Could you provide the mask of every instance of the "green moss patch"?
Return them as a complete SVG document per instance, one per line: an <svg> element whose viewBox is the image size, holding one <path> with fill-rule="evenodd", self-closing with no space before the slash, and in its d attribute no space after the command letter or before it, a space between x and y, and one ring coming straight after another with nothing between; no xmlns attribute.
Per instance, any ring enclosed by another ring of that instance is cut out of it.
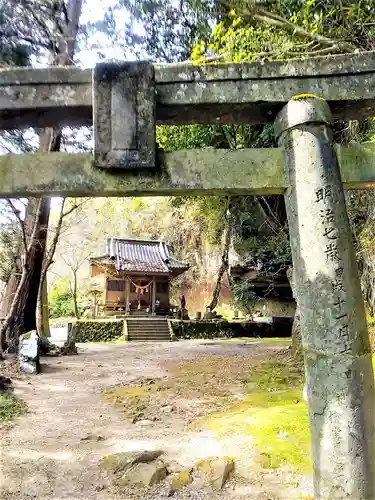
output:
<svg viewBox="0 0 375 500"><path fill-rule="evenodd" d="M268 338L262 339L262 342L266 344L273 345L278 345L288 347L290 344L291 346L292 341L291 337L281 338L283 337L276 337L272 338Z"/></svg>
<svg viewBox="0 0 375 500"><path fill-rule="evenodd" d="M13 394L0 394L0 426L3 424L8 422L17 417L22 415L27 412L27 406L25 402Z"/></svg>
<svg viewBox="0 0 375 500"><path fill-rule="evenodd" d="M251 390L254 386L258 390L271 392L278 391L283 391L286 389L291 388L302 387L304 380L304 375L300 368L295 366L280 362L269 361L265 361L253 367L245 383Z"/></svg>
<svg viewBox="0 0 375 500"><path fill-rule="evenodd" d="M142 381L140 385L130 386L119 386L111 387L102 392L102 398L106 401L114 405L116 409L122 413L125 417L135 421L140 420L144 418L144 414L149 404L151 392L152 393L156 391L154 384L142 384Z"/></svg>
<svg viewBox="0 0 375 500"><path fill-rule="evenodd" d="M102 394L103 399L109 402L122 404L126 401L132 398L145 397L149 395L149 392L146 387L142 386L115 386L117 387L112 387L105 390Z"/></svg>
<svg viewBox="0 0 375 500"><path fill-rule="evenodd" d="M303 383L303 376L300 369L285 363L268 361L254 366L244 383L248 394L242 402L228 406L224 411L212 414L198 422L198 424L215 432L219 439L229 435L240 434L255 444L257 452L256 460L266 469L275 469L283 466L287 466L297 473L311 472L309 419L307 405L302 397Z"/></svg>
<svg viewBox="0 0 375 500"><path fill-rule="evenodd" d="M242 434L252 439L256 446L258 454L257 459L264 468L277 468L285 465L292 467L295 472L309 472L311 467L310 454L310 438L308 412L306 403L301 400L301 391L295 390L290 390L277 393L269 393L263 392L250 395L242 402L228 407L224 412L211 415L201 422L207 428L214 431L220 437L233 434Z"/></svg>

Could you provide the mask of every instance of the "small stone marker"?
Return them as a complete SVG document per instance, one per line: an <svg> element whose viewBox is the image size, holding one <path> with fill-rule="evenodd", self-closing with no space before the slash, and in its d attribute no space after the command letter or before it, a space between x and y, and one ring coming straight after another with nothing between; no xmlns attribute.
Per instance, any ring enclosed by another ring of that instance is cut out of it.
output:
<svg viewBox="0 0 375 500"><path fill-rule="evenodd" d="M40 362L39 358L40 354L39 337L35 329L34 330L24 335L20 336L19 343L19 362L21 371L30 374L38 374L40 371Z"/></svg>

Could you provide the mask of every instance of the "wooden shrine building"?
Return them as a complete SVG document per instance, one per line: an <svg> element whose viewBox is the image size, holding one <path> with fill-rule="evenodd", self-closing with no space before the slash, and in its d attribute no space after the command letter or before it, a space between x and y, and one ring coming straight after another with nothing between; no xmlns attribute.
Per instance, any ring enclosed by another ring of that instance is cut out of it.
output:
<svg viewBox="0 0 375 500"><path fill-rule="evenodd" d="M140 240L124 238L108 238L106 244L106 254L101 256L90 259L90 266L91 276L103 289L101 304L105 314L112 314L124 312L125 314L164 315L168 314L170 310L170 281L189 269L189 264L180 261L175 258L169 246L164 242L160 241Z"/></svg>

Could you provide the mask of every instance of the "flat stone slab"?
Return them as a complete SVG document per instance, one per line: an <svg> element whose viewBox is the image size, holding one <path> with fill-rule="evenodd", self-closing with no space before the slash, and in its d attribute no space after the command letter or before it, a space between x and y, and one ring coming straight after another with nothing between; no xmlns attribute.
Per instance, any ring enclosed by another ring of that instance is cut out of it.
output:
<svg viewBox="0 0 375 500"><path fill-rule="evenodd" d="M139 463L128 469L121 478L117 482L117 486L124 486L128 485L141 486L147 488L149 488L162 481L167 477L167 470L166 465L162 462L157 461L150 463Z"/></svg>
<svg viewBox="0 0 375 500"><path fill-rule="evenodd" d="M138 464L147 464L157 459L161 456L163 452L159 450L142 450L136 451L125 452L103 456L100 462L101 468L110 471L114 473L124 472L134 466Z"/></svg>

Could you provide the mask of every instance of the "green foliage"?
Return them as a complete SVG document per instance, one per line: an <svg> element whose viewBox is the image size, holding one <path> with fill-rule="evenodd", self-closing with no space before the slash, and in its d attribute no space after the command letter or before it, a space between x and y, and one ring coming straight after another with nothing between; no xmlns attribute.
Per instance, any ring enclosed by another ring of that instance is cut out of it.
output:
<svg viewBox="0 0 375 500"><path fill-rule="evenodd" d="M277 271L280 266L291 263L291 255L289 239L288 227L285 225L272 235L262 234L237 241L236 240L235 247L239 254L250 254L254 260L260 259L264 265L268 268L270 272Z"/></svg>
<svg viewBox="0 0 375 500"><path fill-rule="evenodd" d="M8 220L0 223L0 281L7 282L10 277L11 273L19 264L17 260L21 243L21 232L19 223L15 220Z"/></svg>
<svg viewBox="0 0 375 500"><path fill-rule="evenodd" d="M17 417L22 415L27 412L27 407L26 403L19 398L13 394L6 393L4 394L0 394L0 426L5 423Z"/></svg>
<svg viewBox="0 0 375 500"><path fill-rule="evenodd" d="M207 46L211 51L222 56L222 60L231 62L254 61L261 59L280 59L285 58L285 53L295 52L295 39L286 33L281 33L272 26L262 25L256 25L249 23L249 17L233 17L230 24L224 21L217 24L213 30L211 43ZM198 53L195 48L194 56L196 60L204 60L204 56L201 49Z"/></svg>
<svg viewBox="0 0 375 500"><path fill-rule="evenodd" d="M188 321L171 321L172 330L177 339L203 339L226 338L233 338L233 333L227 321L205 321L196 321L192 322Z"/></svg>
<svg viewBox="0 0 375 500"><path fill-rule="evenodd" d="M157 126L157 140L159 147L167 151L172 151L184 149L194 149L212 147L219 149L221 148L226 149L230 148L226 134L227 127L222 125L214 126L195 125L177 126L163 126Z"/></svg>
<svg viewBox="0 0 375 500"><path fill-rule="evenodd" d="M123 335L123 321L119 320L106 320L85 321L81 320L76 323L77 327L76 342L80 343L87 342L106 342L115 340Z"/></svg>
<svg viewBox="0 0 375 500"><path fill-rule="evenodd" d="M75 315L74 310L74 303L72 295L69 289L68 282L60 278L54 285L54 287L49 294L48 298L49 304L49 309L51 318L72 317Z"/></svg>
<svg viewBox="0 0 375 500"><path fill-rule="evenodd" d="M373 23L374 1L362 0L354 3L350 0L345 0L341 2L313 0L289 0L277 2L247 2L239 1L226 17L216 24L209 41L204 40L197 44L193 52L193 57L196 62L204 62L212 53L220 57L221 61L260 61L343 52L352 52L356 48L367 50L374 50L375 28Z"/></svg>
<svg viewBox="0 0 375 500"><path fill-rule="evenodd" d="M25 66L29 64L32 47L28 44L24 43L18 34L19 27L15 27L16 20L16 16L11 6L8 1L0 0L0 30L1 34L0 39L0 66Z"/></svg>
<svg viewBox="0 0 375 500"><path fill-rule="evenodd" d="M230 286L232 293L235 306L243 313L251 316L256 299L257 301L257 296L254 291L254 286L252 282L246 279L235 279L231 281Z"/></svg>
<svg viewBox="0 0 375 500"><path fill-rule="evenodd" d="M181 339L203 339L226 338L257 337L255 336L266 337L272 336L272 326L266 323L263 324L250 322L231 322L222 320L220 321L200 320L202 321L171 321L172 330L176 338Z"/></svg>
<svg viewBox="0 0 375 500"><path fill-rule="evenodd" d="M337 41L337 50L346 51L352 48L358 47L364 50L371 50L375 47L374 42L375 29L373 23L373 19L375 3L373 0L360 0L356 2L349 0L344 0L337 2L332 0L328 1L310 0L306 2L300 0L291 17L291 21L305 28L309 32L313 34L325 36Z"/></svg>

